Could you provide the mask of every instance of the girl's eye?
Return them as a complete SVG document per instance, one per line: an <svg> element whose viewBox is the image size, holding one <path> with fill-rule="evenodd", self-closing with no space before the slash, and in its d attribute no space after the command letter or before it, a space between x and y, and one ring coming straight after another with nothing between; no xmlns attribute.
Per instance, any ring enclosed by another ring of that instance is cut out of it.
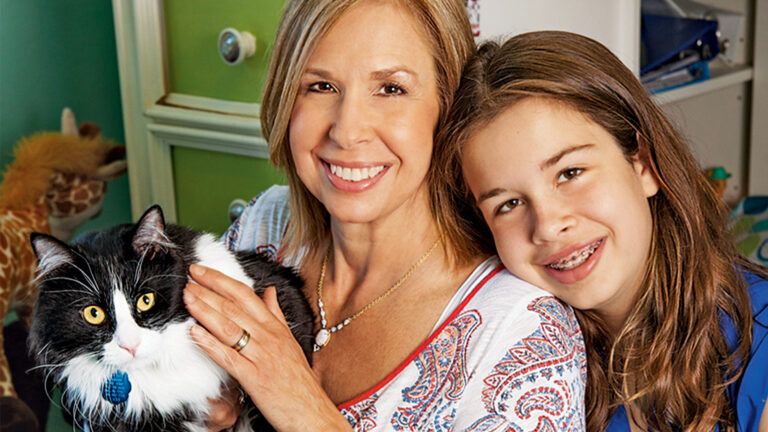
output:
<svg viewBox="0 0 768 432"><path fill-rule="evenodd" d="M155 304L155 293L143 293L138 299L136 305L137 309L141 312L145 312L151 309Z"/></svg>
<svg viewBox="0 0 768 432"><path fill-rule="evenodd" d="M82 311L82 316L86 322L92 325L101 325L105 320L106 316L102 308L98 306L94 305L86 306Z"/></svg>
<svg viewBox="0 0 768 432"><path fill-rule="evenodd" d="M500 215L508 213L518 206L522 204L522 200L517 198L513 198L503 203L497 208L495 214Z"/></svg>
<svg viewBox="0 0 768 432"><path fill-rule="evenodd" d="M397 84L393 83L388 83L381 87L381 94L387 96L402 95L406 94L405 89L401 86Z"/></svg>
<svg viewBox="0 0 768 432"><path fill-rule="evenodd" d="M558 179L558 183L563 183L571 180L577 177L583 173L584 169L582 168L567 168L559 173Z"/></svg>
<svg viewBox="0 0 768 432"><path fill-rule="evenodd" d="M335 90L332 84L331 84L327 82L317 82L312 84L308 87L309 91L323 93L332 92Z"/></svg>

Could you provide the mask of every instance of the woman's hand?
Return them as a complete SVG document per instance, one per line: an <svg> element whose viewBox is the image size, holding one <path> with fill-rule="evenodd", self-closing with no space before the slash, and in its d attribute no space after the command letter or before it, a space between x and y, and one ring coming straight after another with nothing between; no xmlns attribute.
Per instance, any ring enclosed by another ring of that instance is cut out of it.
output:
<svg viewBox="0 0 768 432"><path fill-rule="evenodd" d="M206 426L210 432L217 432L228 429L234 426L243 409L243 391L236 382L224 388L219 398L213 400L209 400L209 414L206 420Z"/></svg>
<svg viewBox="0 0 768 432"><path fill-rule="evenodd" d="M194 281L185 288L184 301L191 314L200 324L192 327L191 334L193 338L211 358L237 380L272 426L279 430L351 430L349 425L323 390L306 360L301 348L292 335L277 302L275 288L269 288L265 291L263 300L256 295L252 288L212 269L192 264L190 273ZM245 331L251 336L243 345ZM241 340L241 347L239 351L233 347Z"/></svg>

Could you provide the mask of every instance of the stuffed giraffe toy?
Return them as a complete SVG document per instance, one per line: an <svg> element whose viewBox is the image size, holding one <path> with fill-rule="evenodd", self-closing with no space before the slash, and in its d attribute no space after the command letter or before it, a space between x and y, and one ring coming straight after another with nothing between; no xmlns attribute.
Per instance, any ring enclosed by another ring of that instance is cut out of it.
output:
<svg viewBox="0 0 768 432"><path fill-rule="evenodd" d="M31 232L49 233L63 241L68 241L76 228L99 213L103 203L107 181L122 175L126 170L124 147L111 144L101 139L99 128L92 124L84 124L78 129L73 112L66 107L62 114L62 132L39 133L21 140L14 149L14 161L7 167L0 189L0 321L11 311L15 310L20 321L29 326L36 297L35 281L36 259L29 238ZM6 354L3 347L3 333L0 331L0 408L5 414L15 411L7 405L18 407L19 400L12 384Z"/></svg>

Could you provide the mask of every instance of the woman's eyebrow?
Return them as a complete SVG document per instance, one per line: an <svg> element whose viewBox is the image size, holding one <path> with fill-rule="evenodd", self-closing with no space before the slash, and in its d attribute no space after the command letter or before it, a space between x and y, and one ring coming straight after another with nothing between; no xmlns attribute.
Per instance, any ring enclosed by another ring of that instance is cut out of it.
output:
<svg viewBox="0 0 768 432"><path fill-rule="evenodd" d="M397 74L405 74L409 76L418 81L418 74L409 68L402 66L398 66L389 68L373 71L370 75L372 79L377 80L382 80Z"/></svg>
<svg viewBox="0 0 768 432"><path fill-rule="evenodd" d="M325 79L330 79L332 76L331 72L328 71L324 69L310 67L305 70L304 75L310 74Z"/></svg>
<svg viewBox="0 0 768 432"><path fill-rule="evenodd" d="M594 147L594 144L583 144L571 146L560 151L540 164L540 170L543 171L559 162L563 157L571 153L587 149Z"/></svg>

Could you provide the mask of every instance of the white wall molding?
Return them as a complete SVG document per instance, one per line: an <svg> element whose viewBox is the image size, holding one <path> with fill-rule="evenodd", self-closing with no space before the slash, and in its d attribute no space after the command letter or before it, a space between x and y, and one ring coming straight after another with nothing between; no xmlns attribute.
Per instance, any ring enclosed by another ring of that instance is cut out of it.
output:
<svg viewBox="0 0 768 432"><path fill-rule="evenodd" d="M261 158L267 158L268 154L265 141L259 137L208 130L197 128L191 128L153 123L148 126L149 130L156 139L160 139L163 146L176 146L223 153L228 153Z"/></svg>

